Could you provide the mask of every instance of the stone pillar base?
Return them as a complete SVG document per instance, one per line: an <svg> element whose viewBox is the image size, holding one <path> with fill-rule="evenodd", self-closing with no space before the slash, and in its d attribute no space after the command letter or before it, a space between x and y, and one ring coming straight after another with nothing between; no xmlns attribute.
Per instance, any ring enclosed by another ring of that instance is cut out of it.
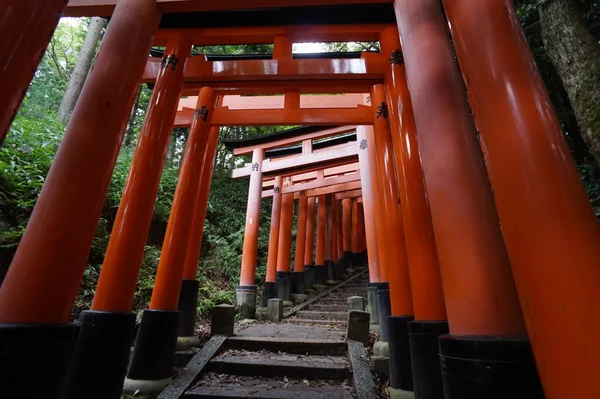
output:
<svg viewBox="0 0 600 399"><path fill-rule="evenodd" d="M372 325L379 325L378 307L377 300L377 283L368 283L367 299L368 303L367 302L367 307L370 314L370 321Z"/></svg>
<svg viewBox="0 0 600 399"><path fill-rule="evenodd" d="M377 299L378 315L380 330L380 336L382 341L389 341L389 330L388 319L391 315L391 305L389 289L389 283L385 282L381 283L377 283Z"/></svg>
<svg viewBox="0 0 600 399"><path fill-rule="evenodd" d="M190 337L195 335L195 326L197 314L198 298L198 293L200 286L199 280L183 279L182 282L178 306L179 315L178 328L178 337Z"/></svg>
<svg viewBox="0 0 600 399"><path fill-rule="evenodd" d="M281 299L284 301L290 301L291 299L290 294L291 296L291 277L290 272L286 272L278 271L277 274L277 287L278 291L277 298Z"/></svg>
<svg viewBox="0 0 600 399"><path fill-rule="evenodd" d="M424 399L432 399L443 398L443 389L439 355L439 350L438 337L449 333L448 321L418 321L410 322L408 327L409 331L409 335L412 371L413 375L413 387L416 397Z"/></svg>
<svg viewBox="0 0 600 399"><path fill-rule="evenodd" d="M250 319L256 319L256 310L257 288L256 286L238 286L236 292L236 303L238 310L243 318Z"/></svg>
<svg viewBox="0 0 600 399"><path fill-rule="evenodd" d="M267 307L268 305L268 300L271 299L277 298L277 284L274 282L265 282L263 286L262 292L261 295L261 307Z"/></svg>
<svg viewBox="0 0 600 399"><path fill-rule="evenodd" d="M413 391L413 380L411 364L411 357L409 341L408 324L415 319L411 316L392 316L388 318L389 334L390 379L389 382L391 388L406 391Z"/></svg>

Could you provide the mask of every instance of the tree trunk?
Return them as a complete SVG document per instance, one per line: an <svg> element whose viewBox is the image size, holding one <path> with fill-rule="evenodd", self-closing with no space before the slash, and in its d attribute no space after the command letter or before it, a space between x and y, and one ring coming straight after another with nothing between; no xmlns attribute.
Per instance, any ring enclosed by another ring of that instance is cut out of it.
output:
<svg viewBox="0 0 600 399"><path fill-rule="evenodd" d="M584 24L583 14L574 0L547 0L543 3L540 13L540 20L542 28L542 38L547 52L563 83L572 106L580 128L582 136L597 164L600 165L600 111L600 56L600 45L594 38Z"/></svg>
<svg viewBox="0 0 600 399"><path fill-rule="evenodd" d="M85 38L78 57L66 91L58 111L58 120L64 124L68 122L70 118L80 94L95 56L97 46L103 29L106 25L106 20L98 17L92 18Z"/></svg>

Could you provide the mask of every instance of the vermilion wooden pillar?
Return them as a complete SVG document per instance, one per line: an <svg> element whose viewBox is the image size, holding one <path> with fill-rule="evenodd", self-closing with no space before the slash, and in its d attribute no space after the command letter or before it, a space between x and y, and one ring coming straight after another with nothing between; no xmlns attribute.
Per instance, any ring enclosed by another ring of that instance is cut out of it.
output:
<svg viewBox="0 0 600 399"><path fill-rule="evenodd" d="M535 371L533 364L526 366L528 344L525 338L518 342L515 337L524 337L526 333L510 266L506 252L482 155L471 118L461 77L448 37L446 20L437 0L412 1L396 0L394 4L405 57L407 79L413 104L421 157L431 211L451 335L440 340L445 394L447 398L468 397L463 389L470 389L479 397L484 396L494 383L493 376L505 372L503 386L509 391L493 390L498 395L509 395L517 386L530 387ZM459 386L455 377L458 371L451 362L444 362L445 358L462 358L490 378L486 380L470 380ZM484 353L471 351L488 347L500 350ZM534 387L528 397L536 397ZM489 373L489 368L496 369L497 373ZM518 360L520 368L513 366Z"/></svg>
<svg viewBox="0 0 600 399"><path fill-rule="evenodd" d="M309 272L314 264L313 260L313 256L315 236L315 223L316 201L316 197L308 197L307 212L305 243L304 262L305 268L305 272ZM310 288L310 284L307 284L307 288Z"/></svg>
<svg viewBox="0 0 600 399"><path fill-rule="evenodd" d="M292 293L304 294L305 288L305 282L304 257L306 237L308 197L307 198L305 192L301 192L298 202L298 208L296 242L294 265L294 274L292 280Z"/></svg>
<svg viewBox="0 0 600 399"><path fill-rule="evenodd" d="M337 250L337 260L340 265L343 270L344 262L344 248L343 225L343 210L342 206L341 201L336 201L336 228L337 246L336 244Z"/></svg>
<svg viewBox="0 0 600 399"><path fill-rule="evenodd" d="M281 206L281 200L282 196L281 192L283 181L281 175L274 178L274 193L272 199L272 209L267 264L266 276L261 298L261 306L265 307L268 306L268 299L272 299L277 298L277 286L276 282L277 274L277 260L279 237L280 224Z"/></svg>
<svg viewBox="0 0 600 399"><path fill-rule="evenodd" d="M318 197L317 233L316 237L315 260L315 278L314 282L317 284L323 284L326 278L325 257L326 223L326 196L322 195Z"/></svg>
<svg viewBox="0 0 600 399"><path fill-rule="evenodd" d="M144 312L137 336L130 366L125 383L124 389L130 393L147 386L143 381L153 381L158 385L167 383L172 374L175 346L177 339L178 305L185 260L190 234L192 230L192 220L197 200L201 177L201 166L204 159L211 128L209 123L216 99L214 90L206 87L201 89L198 97L197 108L187 142L164 241L149 309Z"/></svg>
<svg viewBox="0 0 600 399"><path fill-rule="evenodd" d="M368 253L368 258L369 278L371 283L378 283L382 281L379 265L379 257L375 217L375 203L374 192L379 189L378 181L372 178L376 176L376 169L374 175L371 165L371 155L369 151L369 144L367 137L366 127L360 126L357 129L357 138L359 149L358 155L359 159L361 182L361 186L363 197L363 206L365 241Z"/></svg>
<svg viewBox="0 0 600 399"><path fill-rule="evenodd" d="M178 331L178 350L182 351L190 347L200 345L199 339L194 333L197 316L198 298L200 283L196 278L203 236L204 226L208 203L220 130L220 127L211 127L207 140L207 144L204 148L204 156L202 162L197 166L201 169L200 176L200 183L195 205L191 231L186 251L183 277L178 304L179 316Z"/></svg>
<svg viewBox="0 0 600 399"><path fill-rule="evenodd" d="M357 225L353 226L353 214L354 202L352 198L347 198L342 201L342 210L343 208L342 222L343 250L345 267L351 268L352 256L352 239L353 233L356 234L355 230L353 231L352 227L357 228ZM356 223L358 221L355 219Z"/></svg>
<svg viewBox="0 0 600 399"><path fill-rule="evenodd" d="M594 332L600 331L600 316L596 310L600 305L600 242L597 224L557 118L540 77L513 4L508 1L445 1L446 11L452 26L451 32L455 42L462 73L468 81L468 93L485 150L488 169L523 312L545 393L546 398L594 398L600 396L597 380L600 351ZM476 27L487 26L483 31Z"/></svg>
<svg viewBox="0 0 600 399"><path fill-rule="evenodd" d="M381 34L380 43L384 54L390 57L391 68L386 77L386 89L389 105L395 159L398 173L407 253L408 257L415 321L409 323L409 330L412 359L413 383L415 395L422 398L440 398L443 394L438 352L438 336L449 332L434 235L421 165L412 105L405 76L405 67L397 28L387 28Z"/></svg>
<svg viewBox="0 0 600 399"><path fill-rule="evenodd" d="M79 286L134 98L136 89L146 63L152 37L157 28L160 15L153 1L123 0L118 3L93 69L83 90L18 249L0 291L0 328L1 344L0 367L7 392L17 392L27 385L29 396L56 398L77 333L77 327L67 325ZM25 2L20 13L50 12L53 2L35 7ZM21 371L26 368L39 377L34 385ZM41 31L32 31L33 38L45 30L50 33L49 25L39 20ZM25 69L36 66L29 62L19 65L9 59L12 67ZM42 39L36 37L30 44L43 49ZM18 31L22 36L30 27L24 26ZM38 18L57 18L53 15L37 15ZM18 16L13 23L24 24ZM36 50L26 49L30 56ZM12 90L6 92L6 96L15 94ZM30 360L34 357L38 360L33 365ZM24 73L31 75L31 68Z"/></svg>
<svg viewBox="0 0 600 399"><path fill-rule="evenodd" d="M359 203L353 200L351 210L351 251L354 257L355 257L362 252L361 243L360 230L359 223L360 225L359 216Z"/></svg>
<svg viewBox="0 0 600 399"><path fill-rule="evenodd" d="M160 69L128 177L115 221L92 305L92 310L83 312L80 318L81 329L76 352L65 389L71 397L85 396L85 392L99 379L104 381L96 392L107 397L120 395L124 375L126 371L130 345L134 338L135 314L131 313L133 299L146 243L163 166L183 82L183 65L192 47L190 41L180 33L170 37L166 50L164 66ZM167 64L168 57L179 59L181 63ZM99 324L107 330L99 335ZM105 364L114 364L108 369Z"/></svg>
<svg viewBox="0 0 600 399"><path fill-rule="evenodd" d="M291 254L291 246L293 223L294 197L293 193L282 194L279 238L277 260L277 275L278 297L286 301L290 301L292 277L290 272ZM291 184L290 177L284 180L284 186Z"/></svg>
<svg viewBox="0 0 600 399"><path fill-rule="evenodd" d="M326 236L325 263L327 273L326 280L326 284L332 284L335 280L335 261L334 261L336 254L336 242L334 217L334 200L332 196L328 194L327 199L327 208L326 215L327 213Z"/></svg>
<svg viewBox="0 0 600 399"><path fill-rule="evenodd" d="M34 0L4 0L1 5L3 17L0 26L0 52L2 56L0 60L0 93L4 93L0 97L0 146L17 112L39 63L51 38L67 2L63 0L49 0L41 2Z"/></svg>

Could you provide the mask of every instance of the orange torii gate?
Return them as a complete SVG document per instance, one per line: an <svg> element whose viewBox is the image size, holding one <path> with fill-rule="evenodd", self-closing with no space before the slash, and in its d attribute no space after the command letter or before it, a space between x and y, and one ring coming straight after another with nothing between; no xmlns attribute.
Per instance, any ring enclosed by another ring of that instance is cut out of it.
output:
<svg viewBox="0 0 600 399"><path fill-rule="evenodd" d="M600 328L600 243L596 222L560 128L510 0L443 0L444 10L437 0L255 0L251 1L161 0L6 0L10 13L0 24L0 92L0 139L5 135L60 15L112 17L102 46L0 292L1 368L8 393L26 386L33 397L86 397L119 397L135 322L131 305L167 145L180 95L199 95L186 151L149 311L145 311L128 379L163 383L170 377L183 277L193 277L198 250L191 222L201 220L219 126L231 124L357 125L360 167L364 220L375 220L375 226L364 225L367 247L379 249L368 253L372 279L376 263L380 272L375 290L390 318L382 321L390 342L392 389L414 389L418 398L507 397L519 392L530 399L542 397L528 338L547 398L597 398L596 375L600 350L591 331ZM106 256L92 309L83 313L79 326L68 322L137 87L141 81L154 84L154 91ZM358 58L295 59L290 46L296 41L380 41L381 54L365 54ZM274 54L266 59L211 59L191 56L192 45L238 44L274 43ZM342 110L300 108L299 93L370 93L373 106ZM223 95L285 94L289 108L255 111L222 108L216 98ZM468 82L467 94L486 150L484 163L461 77ZM333 250L319 243L329 230L317 225L317 262ZM153 44L167 46L162 61L147 57ZM38 378L38 386L31 386L20 371L28 366ZM476 370L459 377L457 359ZM252 187L253 198L260 202L262 181ZM262 164L263 150L257 150L253 163ZM28 360L42 349L45 355L32 364ZM319 219L327 220L325 208L318 207ZM443 361L443 382L438 357L438 345ZM448 26L457 52L448 40ZM352 215L361 211L353 204Z"/></svg>

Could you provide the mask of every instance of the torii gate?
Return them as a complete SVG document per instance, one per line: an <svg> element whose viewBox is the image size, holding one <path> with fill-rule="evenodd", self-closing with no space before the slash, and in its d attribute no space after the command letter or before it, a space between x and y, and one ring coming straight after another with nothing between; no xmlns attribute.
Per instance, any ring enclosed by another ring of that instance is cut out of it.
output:
<svg viewBox="0 0 600 399"><path fill-rule="evenodd" d="M171 371L168 359L175 344L179 295L197 243L190 243L192 224L207 189L205 183L219 126L230 124L357 125L358 148L377 151L361 174L372 173L370 190L362 184L364 208L374 203L375 234L365 233L377 239L377 253L369 253L369 266L377 258L381 285L375 288L386 299L386 281L391 291L390 343L392 388L413 389L421 396L433 386L433 397L441 397L442 381L437 348L444 361L445 398L465 397L466 392L510 396L517 390L530 398L541 396L527 338L528 332L546 398L597 397L597 361L600 349L592 332L600 328L600 242L596 222L560 128L523 35L511 0L443 0L444 10L437 0L256 0L252 1L154 0L6 0L10 12L0 25L0 92L0 137L7 131L60 15L112 17L104 41L0 292L1 367L9 393L27 384L31 396L57 397L63 376L68 373L67 396L82 397L77 390L94 387L100 397L119 397L135 322L131 305L166 146L180 95L198 95L197 119L193 119L190 136L151 302L140 327L129 380L163 381ZM123 197L91 311L83 314L80 326L68 322L135 93L140 81L155 83L153 97ZM290 46L295 41L380 41L383 54L367 54L359 59L294 59ZM192 44L275 43L274 55L268 60L210 60L189 56ZM303 109L297 106L299 93L370 93L373 106L349 110ZM217 94L284 94L291 108L259 112L215 107ZM503 367L504 383L498 384L495 375L473 383L474 372L454 385L457 358L476 368ZM152 44L168 46L163 60L147 59ZM462 77L485 149L484 165ZM31 386L20 371L27 367L38 377L38 386ZM45 355L32 365L28 359L43 347ZM459 66L448 36L448 26L454 42ZM156 351L144 351L157 342Z"/></svg>

